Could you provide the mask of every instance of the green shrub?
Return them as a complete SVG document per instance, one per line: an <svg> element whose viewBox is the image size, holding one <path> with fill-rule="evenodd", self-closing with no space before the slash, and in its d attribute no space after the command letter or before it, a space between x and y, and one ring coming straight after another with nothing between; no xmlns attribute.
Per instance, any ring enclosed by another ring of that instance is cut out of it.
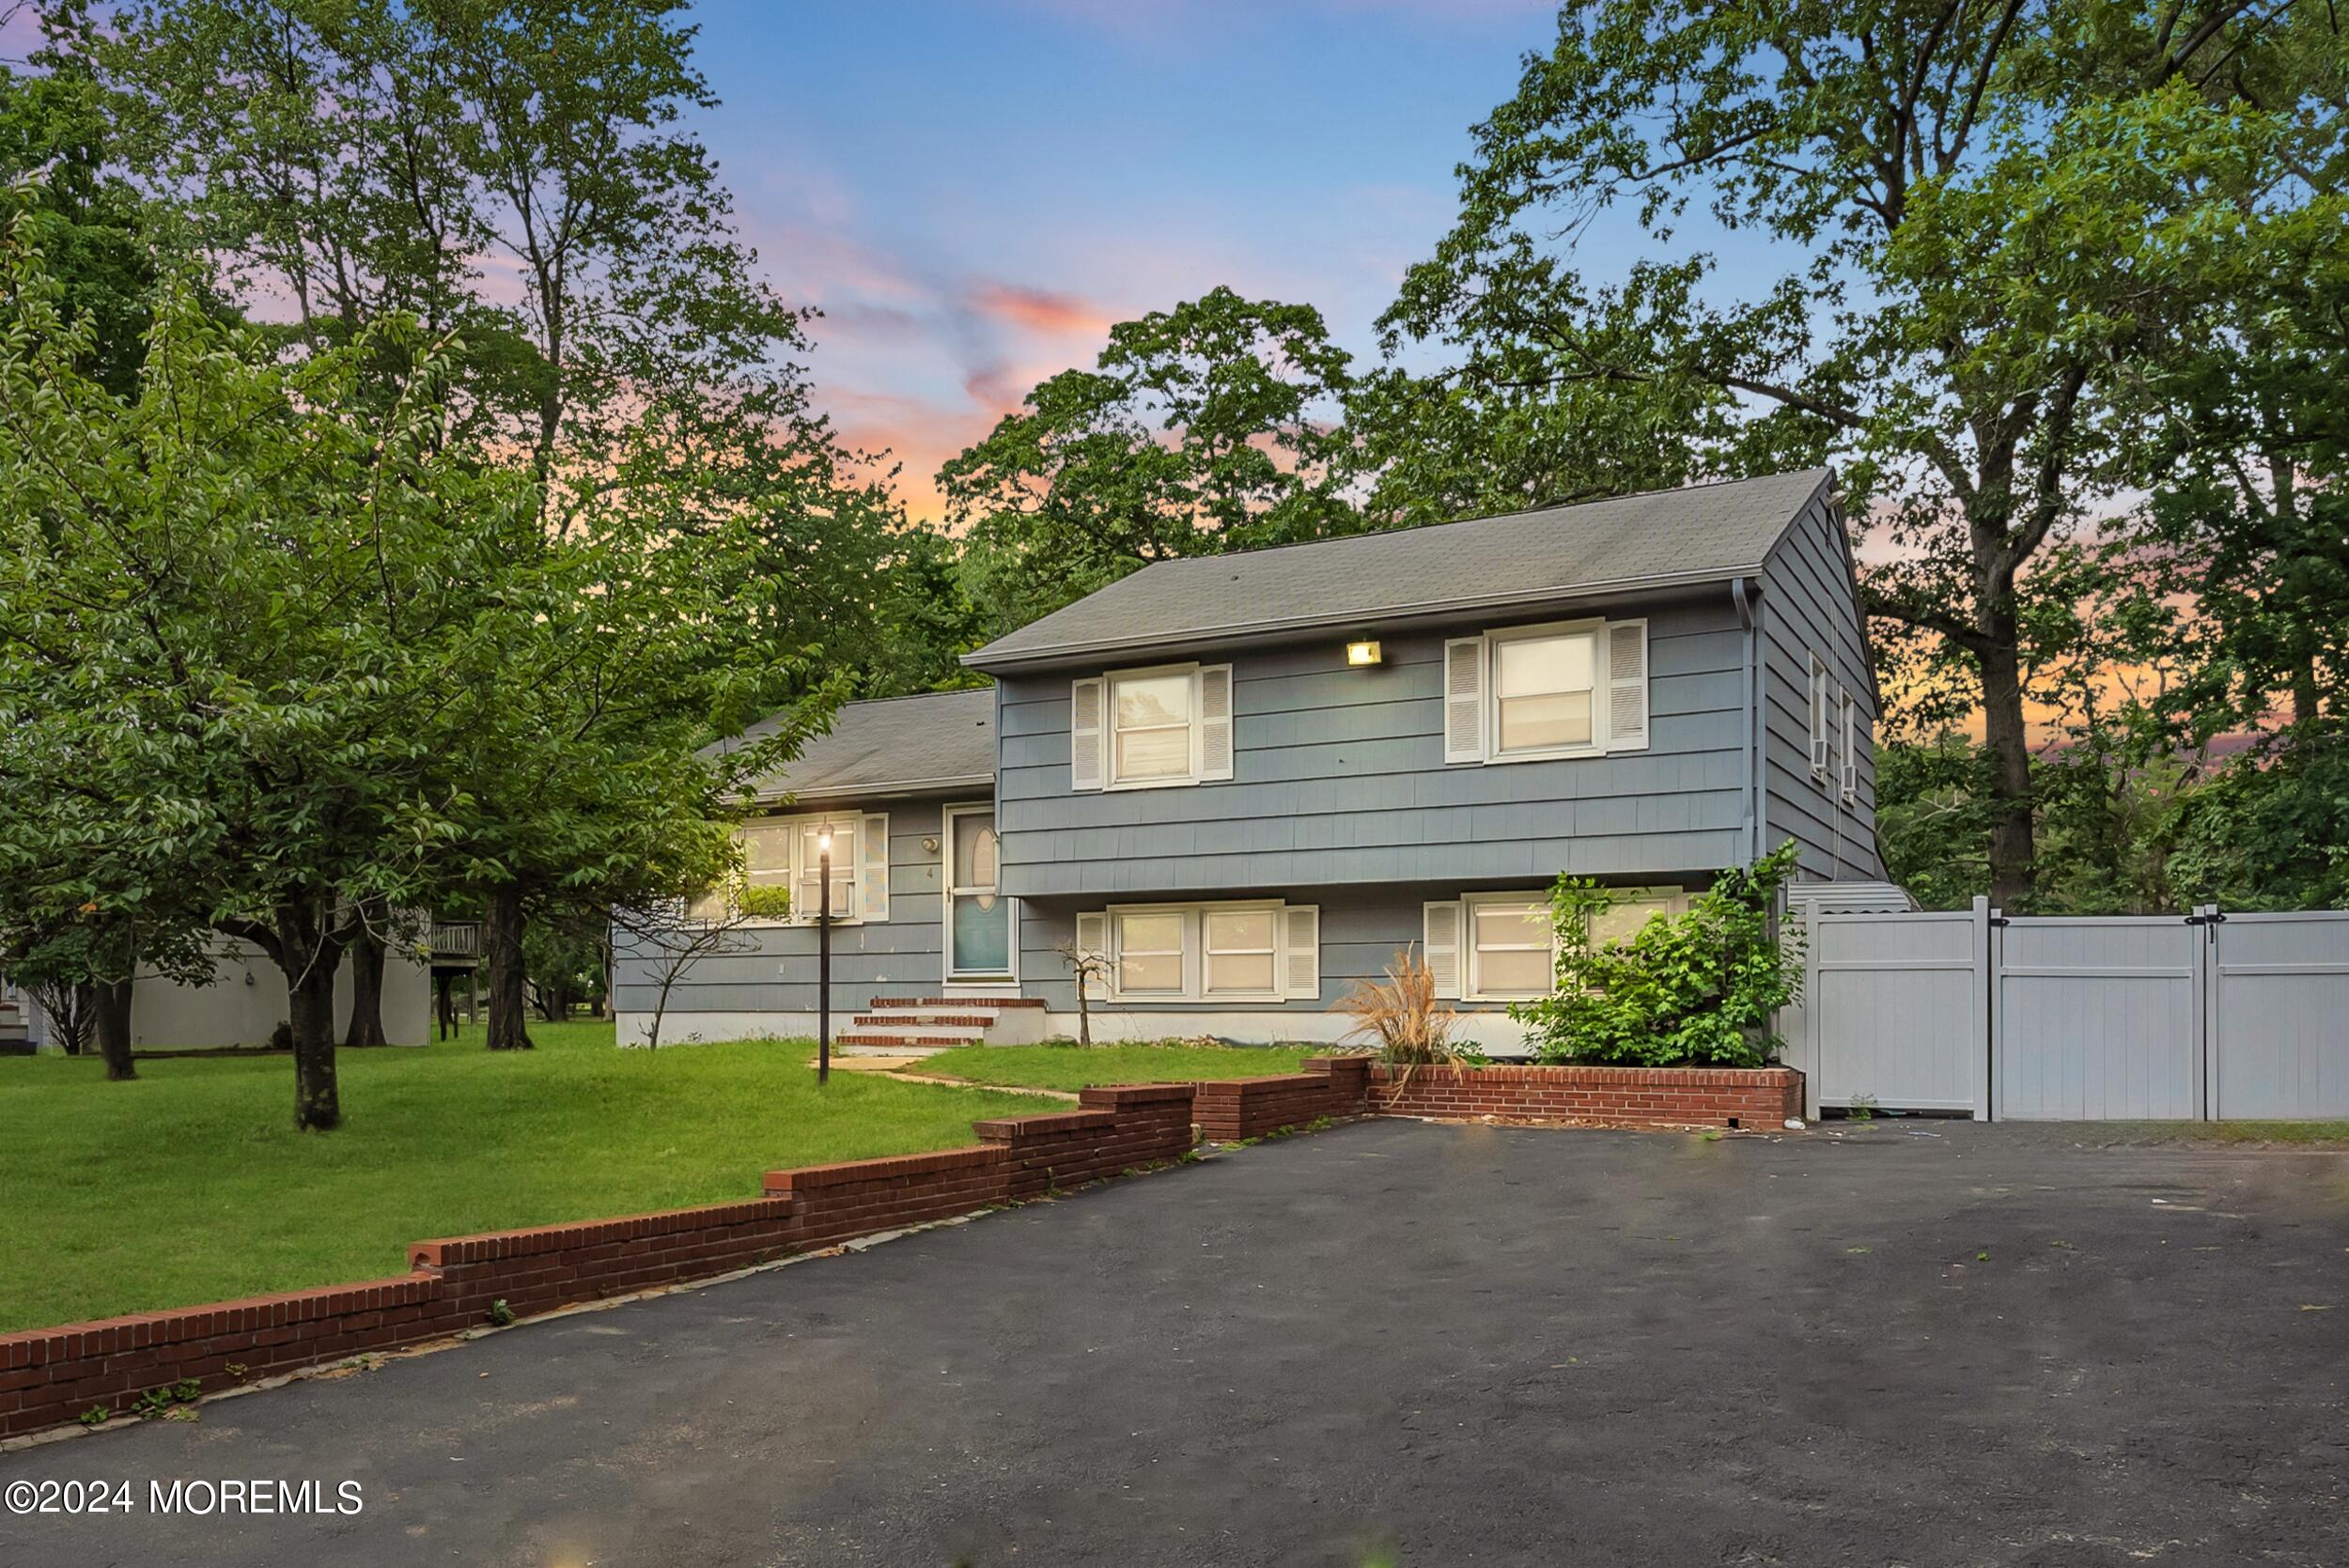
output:
<svg viewBox="0 0 2349 1568"><path fill-rule="evenodd" d="M1610 891L1587 878L1560 877L1549 899L1558 940L1557 988L1549 997L1511 1005L1510 1016L1528 1026L1529 1041L1541 1060L1656 1066L1693 1064L1749 1066L1763 1064L1781 1044L1768 1029L1775 1011L1799 997L1802 945L1798 931L1781 940L1770 928L1776 896L1794 870L1797 848L1791 841L1749 867L1725 870L1684 915L1657 914L1628 939L1594 944L1591 919L1613 901Z"/></svg>

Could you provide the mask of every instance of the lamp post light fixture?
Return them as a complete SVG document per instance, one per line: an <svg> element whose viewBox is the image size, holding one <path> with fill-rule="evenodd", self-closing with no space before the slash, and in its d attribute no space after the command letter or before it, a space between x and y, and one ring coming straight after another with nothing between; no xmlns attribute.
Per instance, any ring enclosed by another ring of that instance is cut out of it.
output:
<svg viewBox="0 0 2349 1568"><path fill-rule="evenodd" d="M818 1085L828 1084L831 1049L830 1004L831 912L832 893L831 862L832 837L830 828L819 830L817 841L819 862L819 904L817 917L819 951L818 1037L819 1041Z"/></svg>

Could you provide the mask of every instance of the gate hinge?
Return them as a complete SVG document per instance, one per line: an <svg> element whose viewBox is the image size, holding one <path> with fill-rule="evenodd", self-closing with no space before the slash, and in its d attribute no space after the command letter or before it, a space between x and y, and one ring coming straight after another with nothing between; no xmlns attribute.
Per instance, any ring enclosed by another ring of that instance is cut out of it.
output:
<svg viewBox="0 0 2349 1568"><path fill-rule="evenodd" d="M2004 927L2012 924L2012 918L2001 915L1994 915L1989 918L1988 924L1994 927Z"/></svg>

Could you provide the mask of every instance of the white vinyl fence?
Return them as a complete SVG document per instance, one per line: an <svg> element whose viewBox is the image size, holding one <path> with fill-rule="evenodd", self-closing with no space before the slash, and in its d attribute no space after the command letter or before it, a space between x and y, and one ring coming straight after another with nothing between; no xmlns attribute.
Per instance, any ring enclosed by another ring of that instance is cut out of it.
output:
<svg viewBox="0 0 2349 1568"><path fill-rule="evenodd" d="M1812 1110L1859 1106L2019 1120L2349 1118L2349 912L2226 914L2210 908L2172 917L2003 917L1980 899L1972 911L1819 913L1809 916L1804 1004L1784 1018L1789 1060L1806 1071Z"/></svg>

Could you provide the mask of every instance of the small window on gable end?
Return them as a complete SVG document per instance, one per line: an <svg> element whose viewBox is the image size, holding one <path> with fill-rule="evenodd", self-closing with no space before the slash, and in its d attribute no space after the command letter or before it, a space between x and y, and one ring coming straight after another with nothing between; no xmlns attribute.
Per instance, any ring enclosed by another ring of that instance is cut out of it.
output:
<svg viewBox="0 0 2349 1568"><path fill-rule="evenodd" d="M1859 713L1858 704L1849 691L1840 691L1842 746L1840 779L1840 794L1845 804L1856 804L1858 800L1858 764Z"/></svg>
<svg viewBox="0 0 2349 1568"><path fill-rule="evenodd" d="M1827 666L1814 653L1810 660L1808 711L1809 765L1813 777L1823 784L1829 778L1832 747L1829 712L1829 679Z"/></svg>

